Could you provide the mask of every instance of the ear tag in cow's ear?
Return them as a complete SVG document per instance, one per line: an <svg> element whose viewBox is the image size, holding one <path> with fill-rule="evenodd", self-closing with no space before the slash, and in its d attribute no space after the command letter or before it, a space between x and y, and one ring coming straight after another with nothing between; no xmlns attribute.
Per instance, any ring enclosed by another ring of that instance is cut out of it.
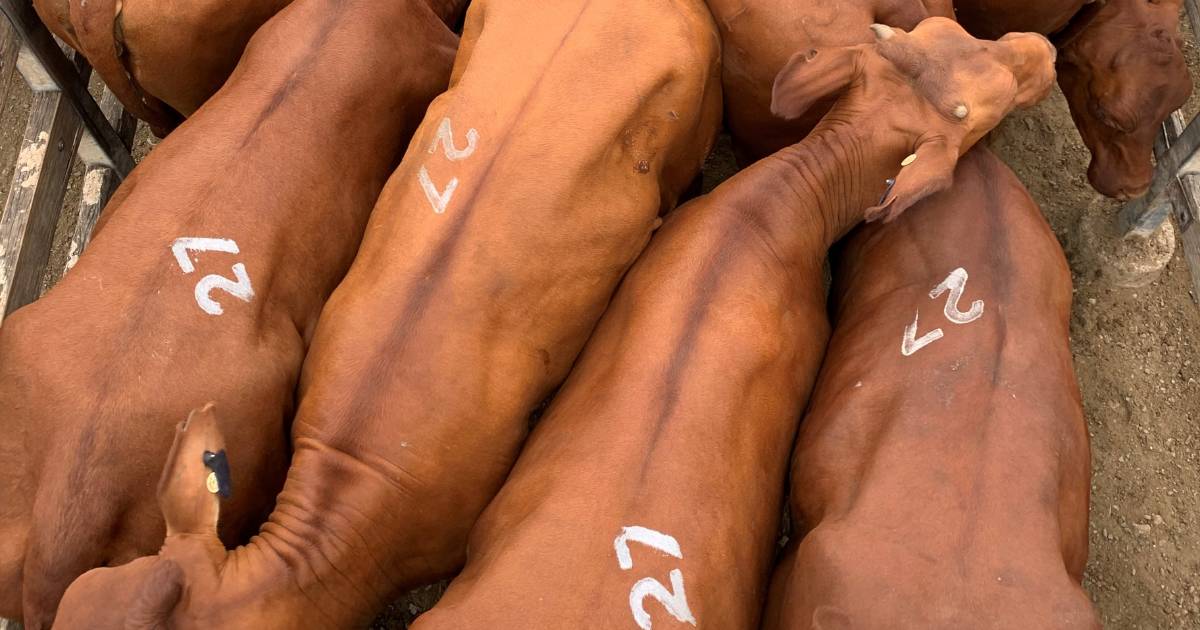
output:
<svg viewBox="0 0 1200 630"><path fill-rule="evenodd" d="M217 452L205 451L203 457L204 464L211 471L206 480L206 487L209 492L218 495L226 500L232 496L232 485L229 465L225 451L221 450Z"/></svg>
<svg viewBox="0 0 1200 630"><path fill-rule="evenodd" d="M879 200L878 205L883 205L890 195L894 188L896 183L896 179L892 178L885 179L886 186L885 190Z"/></svg>

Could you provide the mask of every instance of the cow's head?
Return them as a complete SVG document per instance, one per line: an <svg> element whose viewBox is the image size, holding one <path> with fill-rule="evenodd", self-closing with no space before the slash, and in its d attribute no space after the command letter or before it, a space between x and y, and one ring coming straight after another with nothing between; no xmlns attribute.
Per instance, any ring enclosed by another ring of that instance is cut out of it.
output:
<svg viewBox="0 0 1200 630"><path fill-rule="evenodd" d="M900 147L916 155L906 163L880 205L867 211L866 220L890 220L918 201L950 185L958 158L1016 107L1028 107L1045 97L1053 85L1055 50L1046 38L1033 34L1010 34L995 42L974 39L951 19L927 18L910 33L878 24L871 27L877 37L874 44L801 52L793 56L778 77L774 87L772 109L776 115L790 120L803 114L818 99L840 95L822 125L848 125L870 140L869 150Z"/></svg>
<svg viewBox="0 0 1200 630"><path fill-rule="evenodd" d="M177 606L187 600L201 609L207 593L214 593L227 552L217 536L219 495L228 492L228 470L222 466L224 443L214 416L213 405L193 411L177 428L175 439L159 484L158 499L166 521L167 539L158 556L140 558L120 567L95 569L78 578L67 591L59 607L54 627L75 628L122 628L128 630L169 628Z"/></svg>
<svg viewBox="0 0 1200 630"><path fill-rule="evenodd" d="M1178 23L1181 0L1107 0L1087 7L1058 39L1062 51L1058 64L1060 82L1081 136L1093 155L1088 174L1092 185L1103 194L1123 200L1144 194L1152 177L1151 153L1163 121L1186 101L1191 91L1191 81L1181 49L1182 44Z"/></svg>

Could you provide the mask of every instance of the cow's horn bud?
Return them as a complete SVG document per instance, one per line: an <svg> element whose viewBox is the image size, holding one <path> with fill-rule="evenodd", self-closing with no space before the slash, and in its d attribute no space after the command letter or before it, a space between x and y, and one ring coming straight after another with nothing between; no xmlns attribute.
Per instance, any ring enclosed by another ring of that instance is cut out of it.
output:
<svg viewBox="0 0 1200 630"><path fill-rule="evenodd" d="M959 119L965 119L968 115L969 111L968 107L964 104L960 104L955 108L954 113L955 117Z"/></svg>
<svg viewBox="0 0 1200 630"><path fill-rule="evenodd" d="M870 27L878 40L885 41L895 36L895 31L889 26L881 24L872 24Z"/></svg>

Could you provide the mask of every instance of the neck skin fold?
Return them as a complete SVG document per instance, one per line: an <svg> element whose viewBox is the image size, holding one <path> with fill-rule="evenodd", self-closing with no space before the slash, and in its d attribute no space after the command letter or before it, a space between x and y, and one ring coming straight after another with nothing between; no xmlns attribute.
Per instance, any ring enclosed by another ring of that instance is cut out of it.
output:
<svg viewBox="0 0 1200 630"><path fill-rule="evenodd" d="M868 125L841 122L832 112L805 140L781 150L751 166L736 177L743 178L723 193L729 195L728 203L736 204L759 224L772 249L782 262L820 268L830 247L862 221L866 210L878 204L887 189L886 179L897 177L902 159L912 150L901 138L886 143L877 141L876 136L898 136L888 132L873 133Z"/></svg>

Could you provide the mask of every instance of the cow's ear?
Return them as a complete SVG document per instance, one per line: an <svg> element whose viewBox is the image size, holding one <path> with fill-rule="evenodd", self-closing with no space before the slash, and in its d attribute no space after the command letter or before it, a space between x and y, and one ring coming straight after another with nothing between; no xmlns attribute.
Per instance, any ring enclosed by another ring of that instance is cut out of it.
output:
<svg viewBox="0 0 1200 630"><path fill-rule="evenodd" d="M181 599L184 589L184 575L179 566L173 561L164 559L156 559L153 566L146 575L140 590L130 604L125 616L125 629L130 630L157 630L167 628L171 614Z"/></svg>
<svg viewBox="0 0 1200 630"><path fill-rule="evenodd" d="M158 498L167 526L167 535L188 534L205 534L216 535L219 516L219 495L223 488L228 489L228 466L222 472L214 463L217 459L224 462L224 442L217 423L213 403L191 412L188 418L177 426L175 438L159 483Z"/></svg>
<svg viewBox="0 0 1200 630"><path fill-rule="evenodd" d="M1013 74L1017 88L1014 97L1014 106L1018 108L1028 108L1042 101L1053 89L1056 77L1055 64L1059 51L1046 37L1033 33L1009 33L990 45L998 52L997 56L1009 69ZM1044 53L1048 48L1050 52L1049 57Z"/></svg>
<svg viewBox="0 0 1200 630"><path fill-rule="evenodd" d="M778 75L773 86L771 109L776 116L788 120L795 119L803 115L819 100L841 94L861 73L861 46L825 49L812 49L794 54Z"/></svg>
<svg viewBox="0 0 1200 630"><path fill-rule="evenodd" d="M923 141L916 149L913 157L908 158L895 180L894 186L886 192L879 205L866 210L865 219L869 222L880 220L890 222L916 203L938 192L948 189L952 184L959 153L958 145L950 142L944 137L938 136Z"/></svg>

